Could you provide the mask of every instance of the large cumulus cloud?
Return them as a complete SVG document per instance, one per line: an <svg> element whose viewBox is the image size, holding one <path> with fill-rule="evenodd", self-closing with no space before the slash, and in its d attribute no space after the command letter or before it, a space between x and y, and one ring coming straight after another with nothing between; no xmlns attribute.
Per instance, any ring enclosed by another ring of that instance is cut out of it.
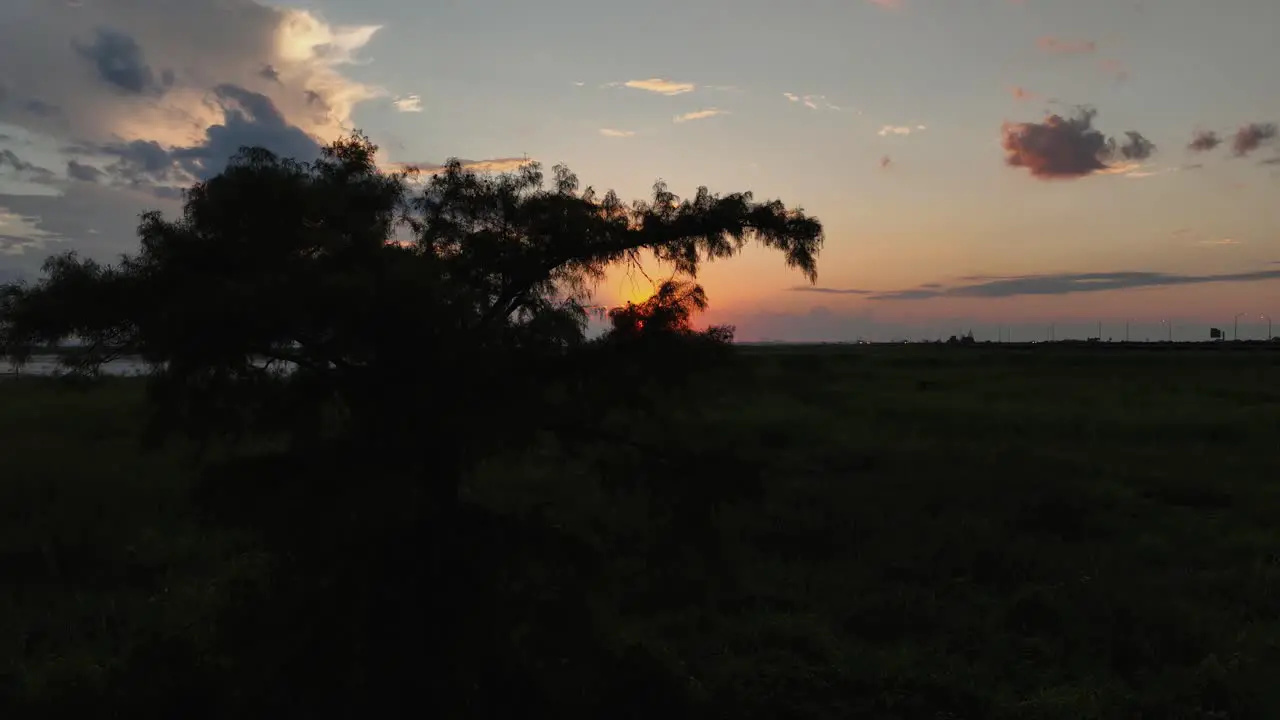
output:
<svg viewBox="0 0 1280 720"><path fill-rule="evenodd" d="M106 259L134 247L137 216L144 209L176 210L180 187L220 172L228 157L243 145L260 145L281 154L307 160L326 142L348 132L355 104L380 95L382 91L348 79L342 72L375 35L376 26L338 28L305 11L270 7L251 0L96 0L75 4L54 0L9 0L0 5L0 152L0 217L5 217L0 270L10 274L36 269L49 251L71 248Z"/></svg>
<svg viewBox="0 0 1280 720"><path fill-rule="evenodd" d="M93 142L148 140L171 146L196 145L225 114L216 89L229 84L268 97L281 113L304 131L327 140L347 129L354 104L379 94L378 90L345 78L341 70L373 36L377 27L335 28L303 10L271 8L250 0L96 0L77 6L50 0L10 0L0 4L0 77L0 122L52 131L64 137Z"/></svg>

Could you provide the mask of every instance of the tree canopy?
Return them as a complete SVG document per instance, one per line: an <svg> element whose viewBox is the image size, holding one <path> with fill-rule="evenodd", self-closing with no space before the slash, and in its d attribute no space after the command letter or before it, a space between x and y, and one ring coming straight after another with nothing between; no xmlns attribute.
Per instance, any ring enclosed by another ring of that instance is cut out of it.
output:
<svg viewBox="0 0 1280 720"><path fill-rule="evenodd" d="M704 188L682 200L659 180L650 199L625 203L612 191L600 195L559 164L547 176L536 162L502 175L473 172L455 160L425 179L413 172L385 173L375 161L377 147L356 133L328 146L317 161L304 163L252 147L241 150L220 174L187 190L182 216L168 220L156 211L141 216L138 251L109 265L68 253L49 258L35 284L11 283L0 292L0 338L9 357L20 362L27 347L75 338L83 345L65 357L72 372L91 375L112 358L133 354L150 363L155 431L224 439L267 429L296 435L358 434L429 457L428 447L461 458L479 427L496 428L518 424L518 403L539 385L529 380L558 367L587 341L589 293L612 265L637 262L647 252L674 275L648 303L613 311L613 334L635 334L642 316L667 328L688 329L690 313L706 306L706 294L693 283L703 262L734 256L751 240L782 253L786 263L813 281L823 234L819 221L778 201L756 202L748 191L716 196Z"/></svg>

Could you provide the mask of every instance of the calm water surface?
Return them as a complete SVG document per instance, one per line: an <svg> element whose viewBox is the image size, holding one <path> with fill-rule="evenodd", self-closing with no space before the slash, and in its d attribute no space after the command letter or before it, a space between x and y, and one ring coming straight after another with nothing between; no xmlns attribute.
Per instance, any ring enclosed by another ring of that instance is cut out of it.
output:
<svg viewBox="0 0 1280 720"><path fill-rule="evenodd" d="M25 376L52 376L63 370L56 356L48 355L35 355L21 368L20 375ZM103 365L102 374L116 376L124 376L145 375L148 370L147 365L137 358L122 358ZM0 377L6 377L15 375L15 368L6 361L0 360Z"/></svg>

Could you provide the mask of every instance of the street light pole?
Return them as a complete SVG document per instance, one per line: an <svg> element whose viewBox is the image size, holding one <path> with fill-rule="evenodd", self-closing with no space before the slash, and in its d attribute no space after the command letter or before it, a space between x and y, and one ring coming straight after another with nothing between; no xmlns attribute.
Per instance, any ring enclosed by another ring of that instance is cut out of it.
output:
<svg viewBox="0 0 1280 720"><path fill-rule="evenodd" d="M1264 319L1267 321L1268 327L1267 335L1265 340L1269 342L1273 339L1272 330L1272 320L1270 316L1265 314L1260 314L1260 319Z"/></svg>
<svg viewBox="0 0 1280 720"><path fill-rule="evenodd" d="M1244 312L1235 314L1233 321L1233 341L1239 341L1238 332L1238 320L1245 314Z"/></svg>

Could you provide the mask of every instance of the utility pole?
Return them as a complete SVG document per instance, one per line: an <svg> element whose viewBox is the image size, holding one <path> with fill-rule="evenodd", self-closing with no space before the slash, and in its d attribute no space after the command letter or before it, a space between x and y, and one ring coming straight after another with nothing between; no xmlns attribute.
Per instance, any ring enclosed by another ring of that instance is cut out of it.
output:
<svg viewBox="0 0 1280 720"><path fill-rule="evenodd" d="M1049 327L1049 342L1055 342L1055 327L1056 323L1051 323Z"/></svg>
<svg viewBox="0 0 1280 720"><path fill-rule="evenodd" d="M1260 314L1260 319L1266 319L1268 326L1267 334L1265 340L1269 342L1273 340L1272 327L1272 320L1270 316L1265 314Z"/></svg>
<svg viewBox="0 0 1280 720"><path fill-rule="evenodd" d="M1130 342L1130 322L1127 318L1125 328L1125 342L1128 343Z"/></svg>
<svg viewBox="0 0 1280 720"><path fill-rule="evenodd" d="M1102 323L1100 320L1098 323L1098 328L1097 337L1099 342L1101 342L1102 338Z"/></svg>
<svg viewBox="0 0 1280 720"><path fill-rule="evenodd" d="M1238 320L1246 313L1238 313L1234 316L1233 323L1233 341L1239 341L1238 332Z"/></svg>

